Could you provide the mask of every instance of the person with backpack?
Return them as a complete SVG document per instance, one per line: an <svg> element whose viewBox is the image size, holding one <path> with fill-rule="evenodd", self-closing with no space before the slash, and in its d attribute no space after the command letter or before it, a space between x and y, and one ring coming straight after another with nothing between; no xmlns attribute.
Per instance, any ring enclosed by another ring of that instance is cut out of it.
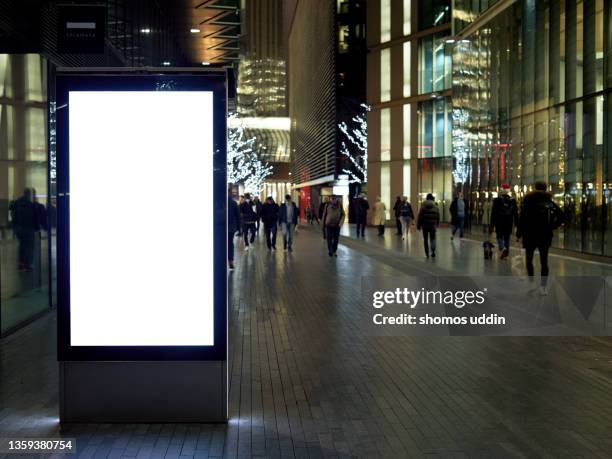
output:
<svg viewBox="0 0 612 459"><path fill-rule="evenodd" d="M341 226L343 225L345 218L345 213L340 202L339 201L337 196L332 196L325 210L323 220L326 230L326 235L329 257L336 257L336 255L338 245Z"/></svg>
<svg viewBox="0 0 612 459"><path fill-rule="evenodd" d="M520 213L517 234L517 240L522 238L525 251L527 272L530 279L534 279L534 268L533 261L535 250L539 251L541 270L540 295L548 295L547 282L549 272L548 257L549 249L552 243L553 231L564 223L564 213L557 204L553 202L551 194L547 192L547 183L538 180L534 185L535 190L527 194L524 198Z"/></svg>
<svg viewBox="0 0 612 459"><path fill-rule="evenodd" d="M265 202L262 206L260 214L261 219L264 226L264 231L268 250L276 250L276 243L278 222L279 206L275 202L272 196L268 196Z"/></svg>
<svg viewBox="0 0 612 459"><path fill-rule="evenodd" d="M365 230L367 223L367 213L369 209L369 204L364 194L360 194L354 201L354 211L356 222L357 234L358 238L360 236L365 237Z"/></svg>
<svg viewBox="0 0 612 459"><path fill-rule="evenodd" d="M439 210L435 202L432 193L427 193L426 200L422 203L417 220L417 230L423 230L424 246L426 257L429 258L431 248L431 255L434 259L436 255L436 230L440 221L440 215Z"/></svg>
<svg viewBox="0 0 612 459"><path fill-rule="evenodd" d="M493 201L491 212L491 218L489 230L489 235L495 230L497 238L499 254L499 259L504 259L508 257L510 248L510 241L514 226L518 224L518 211L516 201L510 196L510 186L507 184L503 184L498 196Z"/></svg>
<svg viewBox="0 0 612 459"><path fill-rule="evenodd" d="M408 200L407 196L404 196L401 201L399 208L399 215L401 220L402 232L402 240L405 240L409 233L410 226L414 218L414 213L410 203Z"/></svg>

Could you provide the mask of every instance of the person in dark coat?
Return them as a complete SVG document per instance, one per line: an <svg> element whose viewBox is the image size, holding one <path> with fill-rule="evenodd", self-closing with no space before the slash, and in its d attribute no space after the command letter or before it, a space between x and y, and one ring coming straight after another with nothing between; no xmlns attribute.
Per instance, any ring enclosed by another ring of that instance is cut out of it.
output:
<svg viewBox="0 0 612 459"><path fill-rule="evenodd" d="M548 259L548 254L552 241L554 230L564 223L565 219L563 212L553 201L551 194L547 192L547 183L538 181L534 185L535 190L529 193L524 197L520 213L517 234L517 239L522 239L525 250L527 274L533 280L534 272L533 261L535 250L539 251L541 270L541 277L540 292L543 296L548 294L547 285L547 280L549 272Z"/></svg>
<svg viewBox="0 0 612 459"><path fill-rule="evenodd" d="M518 224L518 210L516 202L510 195L510 188L508 184L503 184L498 196L493 201L491 212L491 217L489 233L492 233L495 229L500 255L500 259L504 259L509 256L510 244L510 239L513 231L513 227Z"/></svg>
<svg viewBox="0 0 612 459"><path fill-rule="evenodd" d="M235 233L239 231L241 225L240 218L240 210L238 204L232 199L231 195L228 195L227 217L228 241L228 263L229 269L234 269L234 239Z"/></svg>
<svg viewBox="0 0 612 459"><path fill-rule="evenodd" d="M319 219L322 221L322 229L323 239L326 239L326 235L325 224L323 220L323 216L325 212L326 206L328 205L329 199L327 196L322 198L323 199L319 206L318 215Z"/></svg>
<svg viewBox="0 0 612 459"><path fill-rule="evenodd" d="M393 209L396 222L397 233L395 234L401 236L402 234L402 225L400 215L400 209L402 204L402 200L400 196L397 196L394 205Z"/></svg>
<svg viewBox="0 0 612 459"><path fill-rule="evenodd" d="M451 241L453 239L458 229L459 231L459 237L463 239L465 222L468 214L468 203L466 199L464 199L463 193L459 192L452 202L450 208L451 217L451 221L453 228L451 237Z"/></svg>
<svg viewBox="0 0 612 459"><path fill-rule="evenodd" d="M262 206L260 215L264 228L268 250L276 250L276 241L278 224L279 210L279 206L273 200L272 196L268 196L266 201Z"/></svg>
<svg viewBox="0 0 612 459"><path fill-rule="evenodd" d="M436 253L436 231L440 221L440 213L438 208L431 193L426 195L426 199L422 204L417 219L417 230L422 230L424 239L424 248L427 259L429 257L431 248L431 257L435 259Z"/></svg>
<svg viewBox="0 0 612 459"><path fill-rule="evenodd" d="M367 213L369 209L369 204L366 198L365 194L361 194L354 200L354 210L357 228L357 236L365 237L365 230L367 223Z"/></svg>
<svg viewBox="0 0 612 459"><path fill-rule="evenodd" d="M36 205L33 200L32 188L25 188L23 196L12 202L9 207L11 215L13 229L19 245L18 252L18 270L21 272L28 272L32 271L33 266L36 232L40 229L39 218L39 212Z"/></svg>
<svg viewBox="0 0 612 459"><path fill-rule="evenodd" d="M244 201L240 206L240 210L243 234L245 245L245 250L249 250L249 245L253 243L255 238L257 217L256 208L254 203L251 198L250 194L246 193L244 196ZM250 238L248 237L250 232Z"/></svg>
<svg viewBox="0 0 612 459"><path fill-rule="evenodd" d="M295 203L292 201L291 197L288 193L285 197L285 202L280 207L278 221L281 227L283 234L283 242L284 250L292 251L293 235L299 220L299 210Z"/></svg>

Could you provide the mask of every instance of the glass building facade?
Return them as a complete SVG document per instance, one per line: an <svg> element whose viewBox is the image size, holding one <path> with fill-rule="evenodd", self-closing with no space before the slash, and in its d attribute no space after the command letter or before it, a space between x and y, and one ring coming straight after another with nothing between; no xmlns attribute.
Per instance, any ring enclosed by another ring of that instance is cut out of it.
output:
<svg viewBox="0 0 612 459"><path fill-rule="evenodd" d="M608 256L612 255L612 213L607 210L612 203L612 167L607 129L611 102L612 68L605 58L611 51L612 42L604 33L611 18L610 4L601 0L566 0L546 1L522 0L503 11L468 37L455 43L453 55L453 178L457 187L462 187L471 201L472 222L479 222L483 201L494 196L502 184L509 183L519 201L537 180L546 181L556 202L565 210L566 224L557 234L554 245L560 248Z"/></svg>
<svg viewBox="0 0 612 459"><path fill-rule="evenodd" d="M451 79L452 48L449 44L451 36L451 4L450 0L420 1L403 0L372 2L377 8L368 8L367 40L370 51L368 55L368 103L373 107L368 119L369 153L368 193L371 199L380 196L387 209L391 210L397 196L407 196L416 208L430 191L440 203L444 220L450 220L448 212L452 194L452 130ZM395 219L389 211L387 216L390 220Z"/></svg>
<svg viewBox="0 0 612 459"><path fill-rule="evenodd" d="M39 54L0 54L0 334L4 334L49 308L49 242L47 229L53 222L53 216L47 213L48 196L47 173L47 63Z"/></svg>

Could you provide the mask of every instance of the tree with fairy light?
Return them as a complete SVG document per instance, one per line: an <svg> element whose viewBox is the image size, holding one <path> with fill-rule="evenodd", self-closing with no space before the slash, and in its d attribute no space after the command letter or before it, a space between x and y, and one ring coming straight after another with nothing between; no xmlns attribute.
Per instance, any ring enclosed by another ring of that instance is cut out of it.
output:
<svg viewBox="0 0 612 459"><path fill-rule="evenodd" d="M349 183L363 184L367 183L367 163L368 159L367 146L367 113L372 109L368 104L360 103L361 113L351 118L352 126L350 127L343 120L338 126L343 135L344 139L341 143L340 153L349 160L349 167L341 170L349 176Z"/></svg>
<svg viewBox="0 0 612 459"><path fill-rule="evenodd" d="M240 124L236 122L237 118L236 114L230 114L228 118L228 124L236 126L228 128L227 171L227 179L229 183L240 184L244 185L244 191L253 194L259 194L263 189L263 183L266 177L272 174L272 167L266 163L262 162L255 147L256 137L247 138L244 127Z"/></svg>

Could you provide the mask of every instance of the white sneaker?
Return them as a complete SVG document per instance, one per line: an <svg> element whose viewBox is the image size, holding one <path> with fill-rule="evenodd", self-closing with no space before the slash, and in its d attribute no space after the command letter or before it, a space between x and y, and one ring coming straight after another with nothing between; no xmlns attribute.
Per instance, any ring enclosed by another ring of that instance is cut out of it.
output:
<svg viewBox="0 0 612 459"><path fill-rule="evenodd" d="M245 249L243 250L248 251L249 250L249 246L245 246Z"/></svg>
<svg viewBox="0 0 612 459"><path fill-rule="evenodd" d="M547 296L548 294L548 288L545 286L540 286L539 291L540 295L543 296Z"/></svg>

